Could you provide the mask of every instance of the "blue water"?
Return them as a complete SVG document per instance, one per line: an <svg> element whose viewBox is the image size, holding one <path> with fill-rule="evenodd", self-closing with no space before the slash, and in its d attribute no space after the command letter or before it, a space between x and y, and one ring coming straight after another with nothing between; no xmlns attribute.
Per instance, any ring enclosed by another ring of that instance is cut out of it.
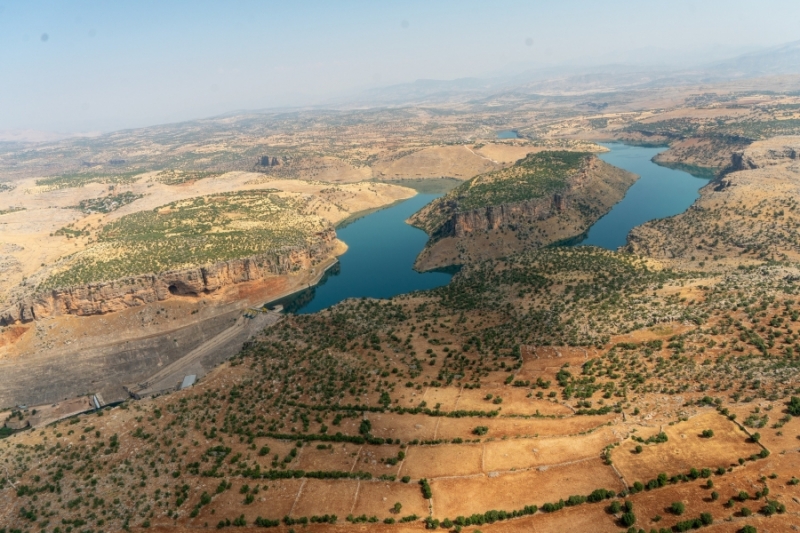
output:
<svg viewBox="0 0 800 533"><path fill-rule="evenodd" d="M413 270L414 260L427 241L427 234L405 223L407 218L441 194L421 194L391 207L372 213L337 230L338 237L348 245L348 250L319 284L277 302L284 306L287 311L304 314L317 312L348 298L359 297L388 298L399 294L428 289L447 284L453 273L441 272L420 273ZM632 228L650 220L678 214L686 210L699 195L699 189L708 182L682 171L659 166L650 160L664 148L645 148L614 143L605 145L612 151L600 155L601 160L639 175L639 179L630 187L624 198L590 228L585 238L577 244L614 249L625 244L627 235Z"/></svg>
<svg viewBox="0 0 800 533"><path fill-rule="evenodd" d="M416 257L423 248L428 238L426 233L405 223L408 217L439 196L439 194L418 194L414 197L393 206L370 214L337 230L338 238L348 244L348 251L339 258L339 264L322 283L299 294L281 301L288 311L302 313L313 313L331 306L347 298L360 297L387 298L412 291L432 288L447 284L452 277L452 273L438 272L419 273L413 270L413 264Z"/></svg>
<svg viewBox="0 0 800 533"><path fill-rule="evenodd" d="M626 244L626 238L631 229L650 220L672 216L684 212L699 196L699 189L706 184L709 180L696 177L686 172L659 166L650 160L666 147L655 148L631 146L617 143L603 144L612 151L599 155L600 159L610 164L637 174L641 177L631 186L622 200L613 207L611 211L591 226L585 239L576 244L583 245L592 245L609 249L615 249Z"/></svg>
<svg viewBox="0 0 800 533"><path fill-rule="evenodd" d="M500 139L514 139L519 138L517 131L513 130L503 130L497 132L497 138Z"/></svg>

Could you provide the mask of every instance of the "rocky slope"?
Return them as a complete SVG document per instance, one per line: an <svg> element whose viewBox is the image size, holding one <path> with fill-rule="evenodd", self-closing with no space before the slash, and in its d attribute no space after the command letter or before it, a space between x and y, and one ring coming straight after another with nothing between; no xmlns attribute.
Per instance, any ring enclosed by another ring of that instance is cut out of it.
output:
<svg viewBox="0 0 800 533"><path fill-rule="evenodd" d="M580 235L622 198L637 176L607 164L591 154L572 154L552 152L531 155L517 163L518 168L533 164L534 169L530 181L544 184L540 187L526 187L527 183L520 184L518 174L502 175L495 173L477 177L426 207L411 217L410 223L425 230L432 238L417 260L416 268L426 270L456 264L462 264L490 257L500 257L521 249L544 246ZM556 159L564 164L539 165L541 157ZM487 193L487 183L493 188Z"/></svg>
<svg viewBox="0 0 800 533"><path fill-rule="evenodd" d="M27 297L0 312L0 326L19 322L26 322L47 317L70 314L84 316L117 311L167 299L176 295L196 295L212 293L228 285L257 280L309 268L333 255L338 242L334 228L330 226L327 230L317 234L310 245L290 247L251 257L220 262L208 266L141 275L108 282L54 289Z"/></svg>
<svg viewBox="0 0 800 533"><path fill-rule="evenodd" d="M712 178L729 164L732 152L742 151L748 145L748 141L735 137L711 137L682 139L671 143L669 148L653 157L653 161L661 165L686 171L694 175L707 178Z"/></svg>
<svg viewBox="0 0 800 533"><path fill-rule="evenodd" d="M627 249L634 253L689 263L692 268L715 268L735 263L800 258L800 240L797 235L800 228L800 206L797 201L800 190L800 136L787 136L754 143L744 150L734 153L729 166L723 175L703 188L700 197L690 209L677 216L649 222L636 228L629 234Z"/></svg>

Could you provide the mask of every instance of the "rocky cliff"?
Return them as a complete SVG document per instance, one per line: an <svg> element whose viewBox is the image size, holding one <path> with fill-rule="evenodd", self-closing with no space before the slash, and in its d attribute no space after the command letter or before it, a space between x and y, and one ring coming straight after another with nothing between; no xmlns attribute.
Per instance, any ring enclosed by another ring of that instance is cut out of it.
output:
<svg viewBox="0 0 800 533"><path fill-rule="evenodd" d="M537 160L542 158L543 154L533 154L510 169L479 176L414 214L408 222L425 230L434 241L446 237L463 237L472 232L495 230L537 220L542 220L563 212L572 204L573 197L581 192L589 179L603 163L592 154L569 154L569 166L555 167L550 173L536 166ZM514 194L517 188L524 190L527 186L531 194ZM519 171L526 172L530 168L530 172L520 181ZM551 179L553 174L560 174L555 180ZM530 159L534 165L525 165ZM474 208L475 203L483 204Z"/></svg>
<svg viewBox="0 0 800 533"><path fill-rule="evenodd" d="M309 245L284 248L260 255L188 269L148 274L107 282L55 289L35 294L21 300L4 310L0 311L0 325L31 321L51 316L66 315L86 316L111 312L164 300L177 295L193 295L208 294L230 285L308 269L331 256L337 243L335 229L331 227L317 234Z"/></svg>
<svg viewBox="0 0 800 533"><path fill-rule="evenodd" d="M635 175L607 164L592 154L582 154L577 158L570 156L558 156L572 163L566 168L552 165L535 167L534 185L542 182L542 187L533 187L530 182L524 184L535 194L527 198L515 193L520 183L518 173L510 173L509 177L495 173L481 183L482 176L427 206L410 218L409 222L427 232L432 238L417 260L415 267L420 270L428 270L456 264L465 264L491 257L501 257L525 249L544 246L580 235L622 198L627 190L636 180ZM480 201L487 204L474 207L476 194L481 194Z"/></svg>
<svg viewBox="0 0 800 533"><path fill-rule="evenodd" d="M677 265L687 265L695 269L713 269L777 259L796 261L800 258L800 246L795 219L798 209L796 199L800 193L800 136L786 136L756 142L747 148L732 155L730 165L723 174L700 190L700 196L688 210L676 216L650 221L633 229L628 236L627 251L660 259L675 260Z"/></svg>
<svg viewBox="0 0 800 533"><path fill-rule="evenodd" d="M523 223L545 219L563 212L571 205L572 194L582 187L576 180L574 189L571 187L560 193L555 193L550 197L494 206L489 206L464 212L454 212L434 234L434 238L449 237L463 237L471 233L483 231L497 230L506 227L512 227Z"/></svg>
<svg viewBox="0 0 800 533"><path fill-rule="evenodd" d="M755 143L746 149L734 152L731 158L731 163L725 172L731 172L761 168L778 165L783 165L791 161L800 159L800 136L783 136Z"/></svg>

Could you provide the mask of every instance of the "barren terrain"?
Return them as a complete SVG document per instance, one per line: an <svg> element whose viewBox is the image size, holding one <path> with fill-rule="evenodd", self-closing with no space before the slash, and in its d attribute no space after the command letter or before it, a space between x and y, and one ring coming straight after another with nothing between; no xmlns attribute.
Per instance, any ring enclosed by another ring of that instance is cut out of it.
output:
<svg viewBox="0 0 800 533"><path fill-rule="evenodd" d="M1 154L0 214L4 298L32 293L75 252L86 253L125 217L187 202L255 190L296 201L291 216L332 225L352 214L409 197L413 190L370 181L453 178L464 181L512 173L515 163L531 154L591 152L600 140L671 144L660 160L716 176L686 213L635 228L624 250L511 246L502 230L485 236L504 253L463 255L463 268L446 287L382 300L352 298L314 315L284 315L235 348L236 357L210 358L204 376L191 388L84 412L92 393L119 390L122 375L148 377L258 311L247 308L315 282L344 244L292 271L206 288L188 273L153 281L165 299L87 314L66 313L6 320L0 330L0 384L4 391L0 451L0 531L190 531L198 529L407 532L437 529L460 531L740 531L794 531L800 521L800 332L800 297L797 234L797 80L778 78L718 85L524 99L514 94L442 110L418 108L281 115L268 121L258 114L130 132L78 146L67 140ZM493 134L504 127L518 130L524 138L498 142ZM32 390L48 404L12 406ZM225 271L254 272L237 258ZM554 226L566 227L567 216L552 216Z"/></svg>

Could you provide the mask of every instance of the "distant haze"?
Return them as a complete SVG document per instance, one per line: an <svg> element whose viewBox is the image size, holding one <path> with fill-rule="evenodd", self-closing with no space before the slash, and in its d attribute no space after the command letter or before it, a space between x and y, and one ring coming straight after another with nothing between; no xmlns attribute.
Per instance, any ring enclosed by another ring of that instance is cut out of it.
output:
<svg viewBox="0 0 800 533"><path fill-rule="evenodd" d="M386 2L142 1L132 2L0 0L0 132L11 138L31 136L38 132L65 133L104 131L191 119L239 110L315 105L379 87L425 79L501 76L543 67L601 65L611 63L689 67L799 39L800 2L794 0L612 1L424 1Z"/></svg>

